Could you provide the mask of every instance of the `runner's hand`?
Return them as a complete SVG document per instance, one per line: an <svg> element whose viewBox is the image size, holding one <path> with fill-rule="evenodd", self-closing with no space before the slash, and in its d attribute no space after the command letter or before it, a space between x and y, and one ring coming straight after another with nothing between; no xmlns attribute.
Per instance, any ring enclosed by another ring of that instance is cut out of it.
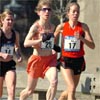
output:
<svg viewBox="0 0 100 100"><path fill-rule="evenodd" d="M43 33L42 36L42 41L45 42L46 40L50 40L51 37L54 37L54 35L55 34L51 33L46 34L48 33Z"/></svg>

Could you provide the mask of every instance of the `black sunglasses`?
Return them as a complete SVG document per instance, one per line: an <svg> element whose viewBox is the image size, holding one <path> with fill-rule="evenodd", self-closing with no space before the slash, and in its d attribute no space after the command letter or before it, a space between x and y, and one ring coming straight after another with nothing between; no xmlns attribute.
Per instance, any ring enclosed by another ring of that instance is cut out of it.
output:
<svg viewBox="0 0 100 100"><path fill-rule="evenodd" d="M46 10L51 11L51 8L43 8L40 10L45 12Z"/></svg>

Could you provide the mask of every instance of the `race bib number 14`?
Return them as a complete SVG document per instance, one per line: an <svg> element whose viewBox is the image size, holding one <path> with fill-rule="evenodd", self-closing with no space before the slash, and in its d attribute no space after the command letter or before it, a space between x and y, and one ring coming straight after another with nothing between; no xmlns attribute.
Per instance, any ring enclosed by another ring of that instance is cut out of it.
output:
<svg viewBox="0 0 100 100"><path fill-rule="evenodd" d="M1 47L1 51L2 53L6 53L10 55L13 55L14 53L14 46L12 45L8 45L6 44Z"/></svg>
<svg viewBox="0 0 100 100"><path fill-rule="evenodd" d="M67 51L79 51L80 49L80 40L79 40L72 36L66 36L64 39L64 50Z"/></svg>

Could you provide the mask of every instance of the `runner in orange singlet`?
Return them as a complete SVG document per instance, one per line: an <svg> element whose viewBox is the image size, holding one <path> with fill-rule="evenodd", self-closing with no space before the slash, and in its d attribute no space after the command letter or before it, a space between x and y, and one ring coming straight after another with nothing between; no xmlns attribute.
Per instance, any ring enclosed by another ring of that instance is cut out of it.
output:
<svg viewBox="0 0 100 100"><path fill-rule="evenodd" d="M77 3L73 2L74 3L69 3L67 6L67 10L66 8L68 19L69 17L69 21L59 25L58 26L56 29L55 33L54 33L56 38L58 37L59 33L62 33L62 45L61 62L62 62L61 71L64 77L65 81L67 85L67 90L64 91L61 95L59 99L60 100L76 100L75 97L75 93L77 85L78 85L81 73L81 72L85 70L85 66L84 53L85 55L84 48L84 44L88 46L89 48L94 49L95 47L95 45L89 30L88 26L84 23L78 21L78 19L80 11L80 7Z"/></svg>
<svg viewBox="0 0 100 100"><path fill-rule="evenodd" d="M51 12L52 14L51 4L50 0L40 0L36 8L36 12L39 16L40 17L31 27L28 34L25 39L24 44L25 47L32 47L34 48L33 53L29 59L28 60L27 70L28 76L28 82L27 86L20 94L20 100L25 100L33 93L35 89L39 78L44 78L45 75L47 78L50 84L50 85L47 92L46 96L46 100L54 100L55 94L56 94L57 84L58 79L57 78L57 68L56 70L57 57L56 53L53 49L54 45L54 32L55 26L50 22Z"/></svg>

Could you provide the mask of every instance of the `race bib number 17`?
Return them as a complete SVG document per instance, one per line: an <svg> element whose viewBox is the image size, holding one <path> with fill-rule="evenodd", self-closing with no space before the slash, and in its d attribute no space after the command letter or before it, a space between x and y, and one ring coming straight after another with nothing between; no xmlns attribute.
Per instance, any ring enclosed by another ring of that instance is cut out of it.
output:
<svg viewBox="0 0 100 100"><path fill-rule="evenodd" d="M79 51L80 49L80 40L79 40L72 36L66 36L64 39L64 50L67 51Z"/></svg>

